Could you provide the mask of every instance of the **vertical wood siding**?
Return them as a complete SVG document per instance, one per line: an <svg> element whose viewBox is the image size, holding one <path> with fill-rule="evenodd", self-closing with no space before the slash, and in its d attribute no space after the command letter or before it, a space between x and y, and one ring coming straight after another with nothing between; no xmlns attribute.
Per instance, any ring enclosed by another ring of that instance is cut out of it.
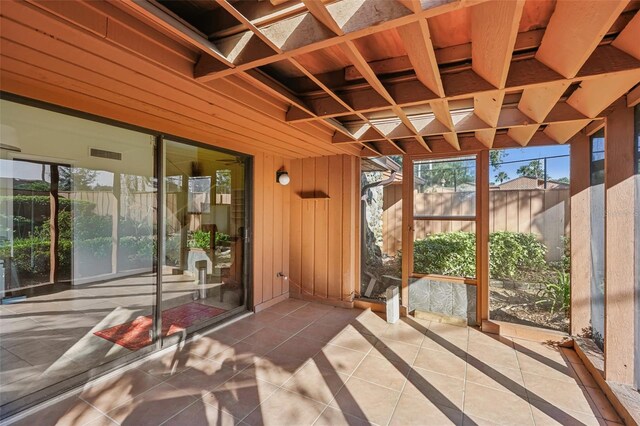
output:
<svg viewBox="0 0 640 426"><path fill-rule="evenodd" d="M359 207L358 199L359 177L359 163L357 158L344 155L311 158L300 160L292 160L290 171L291 180L290 197L291 204L290 217L290 290L292 296L312 300L316 300L339 304L350 303L355 289L357 269L356 246L358 235L357 211Z"/></svg>

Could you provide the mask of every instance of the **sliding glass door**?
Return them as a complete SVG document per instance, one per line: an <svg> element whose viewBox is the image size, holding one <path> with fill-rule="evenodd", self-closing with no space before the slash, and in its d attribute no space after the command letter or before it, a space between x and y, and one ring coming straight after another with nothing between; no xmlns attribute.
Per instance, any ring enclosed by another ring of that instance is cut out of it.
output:
<svg viewBox="0 0 640 426"><path fill-rule="evenodd" d="M230 154L206 147L192 145L165 139L164 146L164 197L165 201L164 238L164 252L162 268L162 335L167 336L196 329L227 316L245 305L246 293L245 259L246 199L245 189L248 157Z"/></svg>

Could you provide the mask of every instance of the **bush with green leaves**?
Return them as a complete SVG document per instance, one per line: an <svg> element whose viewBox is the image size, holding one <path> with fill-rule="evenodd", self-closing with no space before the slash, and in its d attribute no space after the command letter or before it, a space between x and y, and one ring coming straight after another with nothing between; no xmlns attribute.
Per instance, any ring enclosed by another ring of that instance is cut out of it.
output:
<svg viewBox="0 0 640 426"><path fill-rule="evenodd" d="M500 279L514 279L524 271L540 271L546 266L545 257L547 250L546 246L538 240L535 234L527 233L520 233L504 231L499 231L490 234L490 272L491 278Z"/></svg>
<svg viewBox="0 0 640 426"><path fill-rule="evenodd" d="M468 232L451 232L434 234L414 242L414 270L419 273L449 275L467 277L475 276L475 234ZM490 270L491 278L500 279L514 279L526 272L534 272L542 270L545 266L546 246L538 240L534 234L501 231L490 234Z"/></svg>
<svg viewBox="0 0 640 426"><path fill-rule="evenodd" d="M450 233L443 233L433 234L424 239L414 241L414 270L419 273L447 275L467 277L475 276L475 234L467 232L454 232Z"/></svg>

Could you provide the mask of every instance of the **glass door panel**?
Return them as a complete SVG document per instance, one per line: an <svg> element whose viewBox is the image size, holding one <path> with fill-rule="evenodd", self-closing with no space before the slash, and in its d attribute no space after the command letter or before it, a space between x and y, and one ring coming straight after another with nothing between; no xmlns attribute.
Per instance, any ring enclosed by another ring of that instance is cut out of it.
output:
<svg viewBox="0 0 640 426"><path fill-rule="evenodd" d="M246 298L245 289L245 176L248 158L210 149L167 140L165 144L164 183L165 205L164 235L165 241L165 254L163 260L162 299L162 336L168 336L184 330L190 331L224 318L226 314L244 306Z"/></svg>

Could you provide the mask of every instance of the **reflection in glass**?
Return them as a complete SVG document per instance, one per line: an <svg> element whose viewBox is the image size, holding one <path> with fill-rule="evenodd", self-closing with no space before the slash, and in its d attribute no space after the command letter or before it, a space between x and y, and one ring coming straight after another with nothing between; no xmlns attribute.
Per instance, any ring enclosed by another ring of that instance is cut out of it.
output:
<svg viewBox="0 0 640 426"><path fill-rule="evenodd" d="M123 356L130 356L151 343L149 336L156 283L153 272L155 192L154 183L154 138L148 135L2 100L0 104L0 275L0 352L2 383L0 394L0 410L3 414L17 410L22 397L42 390L39 399L49 396L47 387Z"/></svg>
<svg viewBox="0 0 640 426"><path fill-rule="evenodd" d="M165 253L163 269L163 334L169 335L183 329L196 329L243 305L245 300L244 254L245 218L245 184L246 158L209 149L165 140L165 197L166 215L164 227L165 243Z"/></svg>

